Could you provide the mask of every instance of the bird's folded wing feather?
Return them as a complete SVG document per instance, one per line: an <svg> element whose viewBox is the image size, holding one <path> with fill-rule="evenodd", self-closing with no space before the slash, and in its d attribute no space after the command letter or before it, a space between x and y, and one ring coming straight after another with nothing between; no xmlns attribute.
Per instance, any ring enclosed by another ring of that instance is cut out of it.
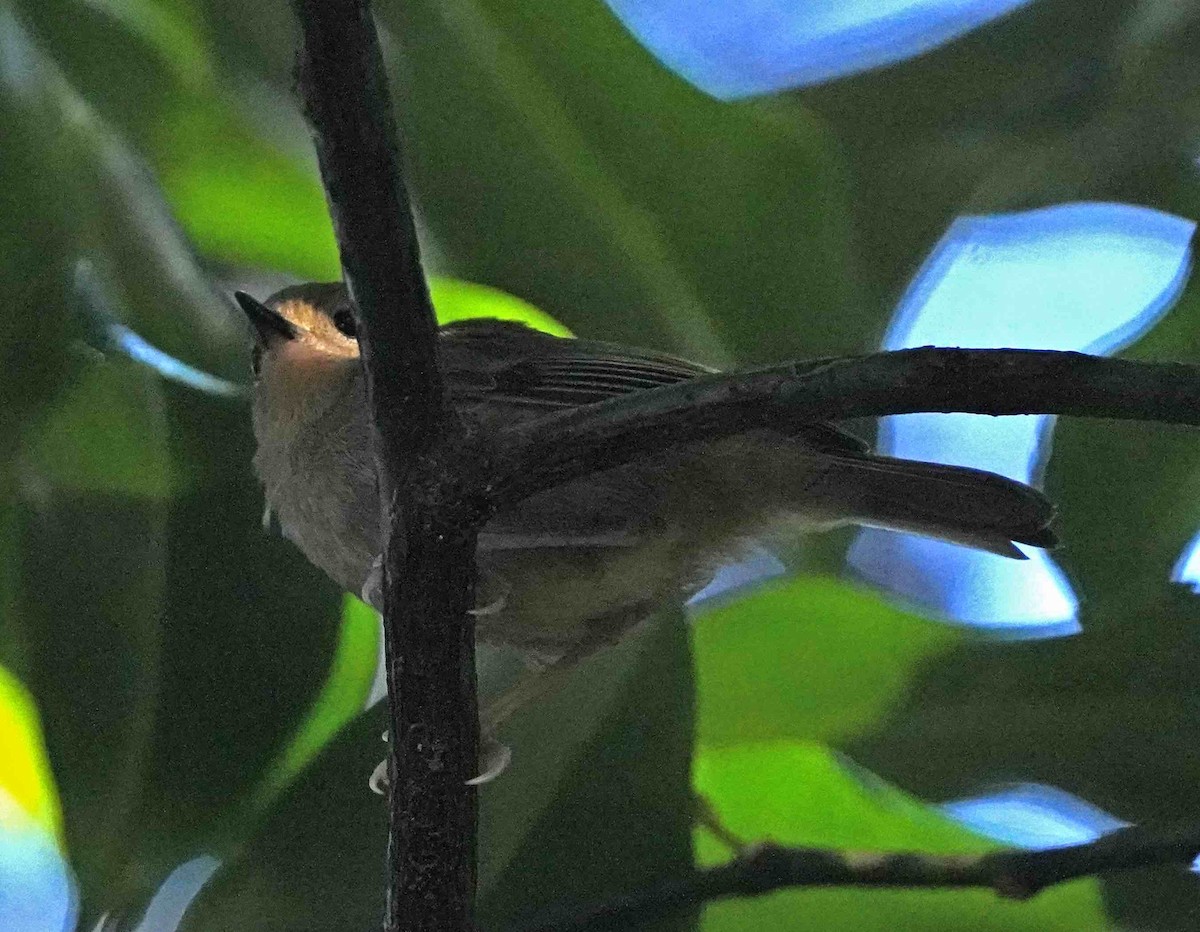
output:
<svg viewBox="0 0 1200 932"><path fill-rule="evenodd" d="M535 417L573 407L604 401L627 393L667 386L718 371L712 368L665 353L643 350L605 342L554 337L518 323L488 319L476 319L451 324L441 329L440 348L443 368L453 400L459 404L491 401L524 409L517 417ZM795 435L816 451L850 454L869 452L867 443L829 424L815 423L805 426Z"/></svg>

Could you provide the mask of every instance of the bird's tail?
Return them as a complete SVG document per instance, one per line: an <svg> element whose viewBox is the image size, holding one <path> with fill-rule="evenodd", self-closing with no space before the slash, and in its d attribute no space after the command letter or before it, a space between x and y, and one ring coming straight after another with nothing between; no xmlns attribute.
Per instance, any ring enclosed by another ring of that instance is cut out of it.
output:
<svg viewBox="0 0 1200 932"><path fill-rule="evenodd" d="M1046 548L1056 545L1056 537L1049 527L1055 507L1037 490L999 475L975 469L865 454L849 456L820 456L820 468L806 470L808 480L800 495L802 517L807 511L819 519L825 513L837 523L850 523L912 532L1024 560L1015 542Z"/></svg>

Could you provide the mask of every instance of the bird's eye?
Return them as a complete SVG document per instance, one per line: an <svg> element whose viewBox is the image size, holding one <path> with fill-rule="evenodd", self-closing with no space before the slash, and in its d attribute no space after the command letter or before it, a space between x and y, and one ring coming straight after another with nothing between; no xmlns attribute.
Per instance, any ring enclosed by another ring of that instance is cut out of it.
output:
<svg viewBox="0 0 1200 932"><path fill-rule="evenodd" d="M356 318L351 310L347 308L335 312L332 318L333 324L338 331L345 336L352 339L356 338L357 328Z"/></svg>

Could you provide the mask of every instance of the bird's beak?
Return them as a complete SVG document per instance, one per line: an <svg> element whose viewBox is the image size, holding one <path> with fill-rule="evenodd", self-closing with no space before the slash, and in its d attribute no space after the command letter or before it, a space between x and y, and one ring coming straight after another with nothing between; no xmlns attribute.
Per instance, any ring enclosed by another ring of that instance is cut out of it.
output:
<svg viewBox="0 0 1200 932"><path fill-rule="evenodd" d="M236 291L233 296L253 325L261 342L266 344L276 339L295 339L297 335L297 328L284 317L244 292Z"/></svg>

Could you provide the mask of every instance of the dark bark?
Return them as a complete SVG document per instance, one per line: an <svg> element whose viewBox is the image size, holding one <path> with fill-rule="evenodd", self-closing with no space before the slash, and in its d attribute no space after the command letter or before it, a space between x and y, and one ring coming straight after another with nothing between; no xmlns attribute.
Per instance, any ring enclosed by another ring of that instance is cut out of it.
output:
<svg viewBox="0 0 1200 932"><path fill-rule="evenodd" d="M1052 414L1200 425L1200 368L1193 365L1128 361L1067 352L997 349L947 349L927 347L863 356L789 363L744 373L721 374L621 397L520 426L501 438L487 487L493 505L505 504L588 473L626 463L646 453L678 443L714 439L757 428L782 428L806 422L921 412L961 412L993 415Z"/></svg>
<svg viewBox="0 0 1200 932"><path fill-rule="evenodd" d="M467 611L472 599L476 528L448 506L443 453L457 426L447 411L436 355L436 323L421 265L413 215L401 173L397 139L377 37L366 0L293 0L304 34L299 60L299 86L312 127L345 278L359 314L359 337L374 428L375 457L385 529L384 621L391 717L389 876L386 927L390 930L463 930L471 928L475 879L476 798L465 782L476 772L478 735L473 632Z"/></svg>
<svg viewBox="0 0 1200 932"><path fill-rule="evenodd" d="M939 855L920 853L870 853L763 845L749 849L744 855L722 866L694 871L687 876L669 879L619 898L564 915L549 915L517 928L522 932L597 932L602 929L624 929L727 897L760 895L785 888L828 886L850 886L922 889L983 888L1009 898L1026 899L1048 887L1083 877L1162 864L1189 865L1200 853L1200 826L1190 825L1160 829L1133 827L1112 833L1090 843L1042 851L1011 849L976 855Z"/></svg>

